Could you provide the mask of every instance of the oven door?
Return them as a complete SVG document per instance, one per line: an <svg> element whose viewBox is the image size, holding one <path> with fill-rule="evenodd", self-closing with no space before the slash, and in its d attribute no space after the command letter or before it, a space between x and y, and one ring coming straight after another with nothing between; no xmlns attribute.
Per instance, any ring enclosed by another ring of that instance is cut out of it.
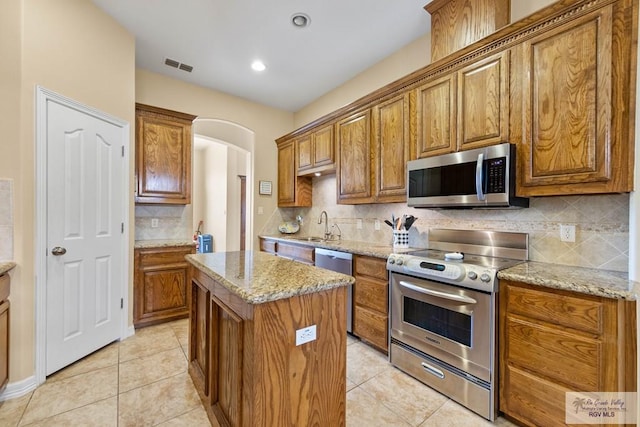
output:
<svg viewBox="0 0 640 427"><path fill-rule="evenodd" d="M491 368L495 350L495 318L493 308L496 294L491 294L396 273L390 275L391 287L391 299L390 303L391 321L391 338L486 381L491 381Z"/></svg>

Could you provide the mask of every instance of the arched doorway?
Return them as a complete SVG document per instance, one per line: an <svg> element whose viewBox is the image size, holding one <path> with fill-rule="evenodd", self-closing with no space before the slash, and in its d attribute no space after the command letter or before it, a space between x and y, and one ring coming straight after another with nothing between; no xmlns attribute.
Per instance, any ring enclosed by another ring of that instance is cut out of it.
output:
<svg viewBox="0 0 640 427"><path fill-rule="evenodd" d="M203 223L201 232L213 235L214 251L253 250L253 205L254 191L253 187L254 165L254 132L240 125L227 121L217 119L197 118L193 124L194 142L192 199L194 228L202 219Z"/></svg>

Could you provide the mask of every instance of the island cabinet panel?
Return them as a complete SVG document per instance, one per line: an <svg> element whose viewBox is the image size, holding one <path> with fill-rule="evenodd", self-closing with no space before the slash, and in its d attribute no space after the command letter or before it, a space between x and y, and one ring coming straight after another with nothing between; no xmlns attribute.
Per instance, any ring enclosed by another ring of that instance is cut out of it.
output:
<svg viewBox="0 0 640 427"><path fill-rule="evenodd" d="M200 344L193 343L190 348L190 373L209 417L214 425L257 427L286 426L344 426L346 422L346 296L346 287L337 288L258 304L249 304L199 269L194 269L193 286L194 295L190 323L192 340L200 340ZM316 339L304 344L296 345L296 330L316 325ZM198 356L208 352L207 369L196 363ZM197 301L208 298L205 305ZM202 325L202 318L209 319ZM204 384L199 378L206 378Z"/></svg>
<svg viewBox="0 0 640 427"><path fill-rule="evenodd" d="M210 394L209 383L209 375L211 363L210 356L210 329L211 324L210 319L210 292L204 283L202 283L202 277L193 277L191 284L191 306L189 320L190 325L189 354L189 372L196 388L200 393L203 399L207 398Z"/></svg>
<svg viewBox="0 0 640 427"><path fill-rule="evenodd" d="M416 117L417 129L417 157L420 158L453 152L457 150L456 129L456 106L457 74L450 74L427 83L417 88L415 96L416 100L414 116Z"/></svg>
<svg viewBox="0 0 640 427"><path fill-rule="evenodd" d="M565 392L588 391L636 391L636 360L629 348L635 348L635 306L633 302L618 300L532 286L514 282L502 281L500 287L499 335L500 333L500 410L523 425L565 426Z"/></svg>
<svg viewBox="0 0 640 427"><path fill-rule="evenodd" d="M338 122L337 129L338 170L337 175L338 203L347 204L370 203L374 202L373 184L375 180L371 169L373 149L371 135L371 110L366 109Z"/></svg>
<svg viewBox="0 0 640 427"><path fill-rule="evenodd" d="M242 331L243 327L243 320L217 298L212 297L210 310L211 318L211 357L210 384L211 388L210 403L217 418L226 420L229 425L238 426L243 425L241 420L242 408L242 397L243 343Z"/></svg>
<svg viewBox="0 0 640 427"><path fill-rule="evenodd" d="M136 157L135 164L136 186L135 203L140 204L191 204L191 147L192 143L191 128L195 116L141 104L136 104Z"/></svg>
<svg viewBox="0 0 640 427"><path fill-rule="evenodd" d="M301 177L297 176L297 166L296 145L294 140L288 140L278 144L278 207L306 207L311 206L312 200L312 185L310 177Z"/></svg>
<svg viewBox="0 0 640 427"><path fill-rule="evenodd" d="M375 160L374 165L376 178L375 199L377 203L396 202L406 202L406 163L411 159L410 146L410 128L409 93L404 93L400 95L376 105L372 109L373 138L375 146Z"/></svg>
<svg viewBox="0 0 640 427"><path fill-rule="evenodd" d="M185 259L185 255L195 253L194 246L180 247L141 248L135 249L134 254L135 273L134 282L134 326L139 327L188 317L189 311L189 298L190 268L188 263Z"/></svg>
<svg viewBox="0 0 640 427"><path fill-rule="evenodd" d="M598 9L525 41L521 47L522 70L517 73L522 76L523 142L519 148L521 178L519 192L524 195L583 194L622 191L630 191L628 159L628 127L621 124L629 103L629 46L620 24L625 21L624 2L620 1Z"/></svg>
<svg viewBox="0 0 640 427"><path fill-rule="evenodd" d="M464 68L458 72L458 112L457 116L458 124L458 149L462 150L475 148L509 141L509 51L505 51L498 54L472 64Z"/></svg>
<svg viewBox="0 0 640 427"><path fill-rule="evenodd" d="M388 274L386 268L386 260L378 258L356 255L354 259L354 276L356 280L353 290L353 334L384 352L388 352Z"/></svg>

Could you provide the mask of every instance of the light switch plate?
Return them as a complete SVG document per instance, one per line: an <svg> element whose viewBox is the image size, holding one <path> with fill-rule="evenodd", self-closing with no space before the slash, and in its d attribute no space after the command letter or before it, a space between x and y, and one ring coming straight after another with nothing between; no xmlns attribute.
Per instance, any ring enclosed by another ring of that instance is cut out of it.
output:
<svg viewBox="0 0 640 427"><path fill-rule="evenodd" d="M158 218L152 218L151 221L151 227L153 228L157 228L159 226L159 222Z"/></svg>
<svg viewBox="0 0 640 427"><path fill-rule="evenodd" d="M374 223L374 229L376 230L380 230L380 222L377 218Z"/></svg>
<svg viewBox="0 0 640 427"><path fill-rule="evenodd" d="M316 340L316 325L312 325L310 326L296 330L296 346L297 346Z"/></svg>
<svg viewBox="0 0 640 427"><path fill-rule="evenodd" d="M361 229L363 228L363 224L362 219L358 218L360 219L357 219L357 229Z"/></svg>

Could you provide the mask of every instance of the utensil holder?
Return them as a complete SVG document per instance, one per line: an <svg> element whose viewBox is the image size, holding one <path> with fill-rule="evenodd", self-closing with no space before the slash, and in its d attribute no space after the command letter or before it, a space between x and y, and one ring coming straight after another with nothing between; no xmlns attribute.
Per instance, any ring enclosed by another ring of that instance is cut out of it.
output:
<svg viewBox="0 0 640 427"><path fill-rule="evenodd" d="M409 232L406 230L394 230L393 233L393 247L396 248L408 248L409 246Z"/></svg>

